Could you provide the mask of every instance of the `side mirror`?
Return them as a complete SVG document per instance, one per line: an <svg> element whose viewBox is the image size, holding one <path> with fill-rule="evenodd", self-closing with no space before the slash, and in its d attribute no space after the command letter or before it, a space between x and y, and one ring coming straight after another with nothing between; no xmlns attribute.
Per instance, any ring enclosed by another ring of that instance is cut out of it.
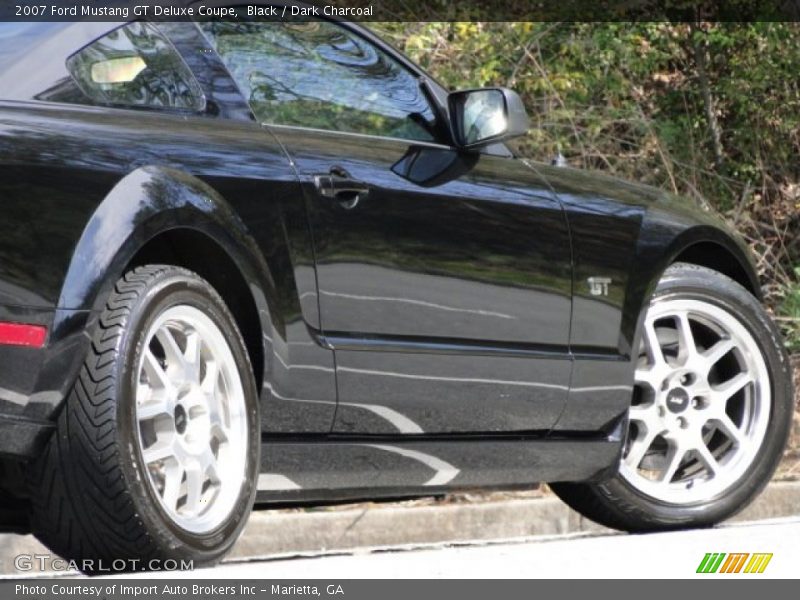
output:
<svg viewBox="0 0 800 600"><path fill-rule="evenodd" d="M486 88L473 90L454 92L448 95L448 100L452 127L457 145L464 149L474 149L500 141L523 135L529 130L529 119L521 99L516 92L505 88Z"/></svg>

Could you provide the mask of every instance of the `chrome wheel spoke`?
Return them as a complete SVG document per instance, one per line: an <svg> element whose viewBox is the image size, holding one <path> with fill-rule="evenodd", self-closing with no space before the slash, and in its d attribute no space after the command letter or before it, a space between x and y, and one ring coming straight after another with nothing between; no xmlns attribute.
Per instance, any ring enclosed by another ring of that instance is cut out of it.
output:
<svg viewBox="0 0 800 600"><path fill-rule="evenodd" d="M666 484L671 483L685 456L686 452L678 443L672 445L667 455L666 466L660 477L660 481Z"/></svg>
<svg viewBox="0 0 800 600"><path fill-rule="evenodd" d="M220 443L225 443L229 441L229 434L223 424L219 422L211 422L211 432L213 437Z"/></svg>
<svg viewBox="0 0 800 600"><path fill-rule="evenodd" d="M206 394L212 395L216 394L220 372L216 361L210 360L212 361L206 361L206 370L205 375L201 383L201 387Z"/></svg>
<svg viewBox="0 0 800 600"><path fill-rule="evenodd" d="M184 470L182 466L177 461L165 466L165 476L163 492L161 496L162 501L167 508L173 511L176 510L177 504L179 498Z"/></svg>
<svg viewBox="0 0 800 600"><path fill-rule="evenodd" d="M646 319L644 327L644 343L646 352L651 365L658 367L666 364L664 356L654 325L654 321L650 319Z"/></svg>
<svg viewBox="0 0 800 600"><path fill-rule="evenodd" d="M176 452L174 440L171 437L165 440L159 440L142 450L143 461L148 465L154 462L161 461L170 458L174 458Z"/></svg>
<svg viewBox="0 0 800 600"><path fill-rule="evenodd" d="M164 351L168 366L183 366L184 360L183 353L178 345L173 333L168 327L163 327L156 332L156 338Z"/></svg>
<svg viewBox="0 0 800 600"><path fill-rule="evenodd" d="M694 336L692 332L688 314L684 312L676 314L677 327L679 342L679 350L678 359L680 363L685 364L694 359L698 354Z"/></svg>
<svg viewBox="0 0 800 600"><path fill-rule="evenodd" d="M173 385L165 370L159 361L152 352L149 348L144 352L143 367L150 388L158 388L166 390L172 389Z"/></svg>
<svg viewBox="0 0 800 600"><path fill-rule="evenodd" d="M717 426L728 439L740 448L748 443L745 435L731 419L728 415L723 413L712 420L713 424Z"/></svg>
<svg viewBox="0 0 800 600"><path fill-rule="evenodd" d="M648 431L639 439L633 441L630 446L628 452L624 458L624 462L632 468L634 469L638 468L647 452L650 448L656 436L655 432Z"/></svg>
<svg viewBox="0 0 800 600"><path fill-rule="evenodd" d="M137 416L140 421L151 419L161 416L168 416L173 414L174 406L169 395L161 390L151 394L148 400L137 404Z"/></svg>
<svg viewBox="0 0 800 600"><path fill-rule="evenodd" d="M700 459L705 465L709 472L709 475L713 477L717 474L720 466L717 460L706 445L701 442L695 449Z"/></svg>
<svg viewBox="0 0 800 600"><path fill-rule="evenodd" d="M748 372L743 372L738 374L734 377L720 385L712 388L712 393L715 398L720 401L726 401L744 388L744 387L753 382L753 379Z"/></svg>
<svg viewBox="0 0 800 600"><path fill-rule="evenodd" d="M658 391L665 374L665 369L659 366L653 366L648 368L638 369L636 370L634 378L636 384L645 384L654 392Z"/></svg>
<svg viewBox="0 0 800 600"><path fill-rule="evenodd" d="M659 426L658 416L655 405L647 405L643 406L633 406L630 408L629 417L631 421L635 421L643 424L649 430L657 430Z"/></svg>
<svg viewBox="0 0 800 600"><path fill-rule="evenodd" d="M200 382L201 362L201 342L200 337L195 331L187 335L186 342L186 349L184 355L184 362L185 374L188 381L196 382Z"/></svg>
<svg viewBox="0 0 800 600"><path fill-rule="evenodd" d="M225 410L224 404L221 400L221 394L218 388L220 371L214 361L208 361L206 368L206 374L201 386L208 399L209 416L212 434L220 442L224 442L228 441L229 435L228 431L229 423Z"/></svg>
<svg viewBox="0 0 800 600"><path fill-rule="evenodd" d="M637 438L631 440L626 454L623 461L632 468L637 468L651 447L661 428L655 406L649 405L647 406L637 406L631 407L629 415L631 421L637 423Z"/></svg>
<svg viewBox="0 0 800 600"><path fill-rule="evenodd" d="M201 466L198 462L194 461L186 467L186 500L183 509L191 514L197 514L201 509L201 500L205 476Z"/></svg>
<svg viewBox="0 0 800 600"><path fill-rule="evenodd" d="M199 458L199 464L204 474L208 475L212 479L217 477L217 459L209 446L202 453Z"/></svg>
<svg viewBox="0 0 800 600"><path fill-rule="evenodd" d="M737 346L731 339L722 339L713 346L704 352L701 355L707 365L707 372L724 356Z"/></svg>

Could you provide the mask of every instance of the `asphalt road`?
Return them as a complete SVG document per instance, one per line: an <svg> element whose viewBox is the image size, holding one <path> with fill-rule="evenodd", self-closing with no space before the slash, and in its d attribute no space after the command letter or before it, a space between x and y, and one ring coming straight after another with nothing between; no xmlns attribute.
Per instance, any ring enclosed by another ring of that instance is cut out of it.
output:
<svg viewBox="0 0 800 600"><path fill-rule="evenodd" d="M800 517L726 525L714 529L640 535L612 534L544 537L456 546L410 548L376 551L362 550L346 554L286 559L251 560L183 574L187 578L329 579L338 580L358 578L722 578L797 578L800 574ZM772 553L773 557L762 574L696 574L697 569L706 553ZM152 578L160 575L151 573L139 577ZM181 574L160 574L171 578Z"/></svg>

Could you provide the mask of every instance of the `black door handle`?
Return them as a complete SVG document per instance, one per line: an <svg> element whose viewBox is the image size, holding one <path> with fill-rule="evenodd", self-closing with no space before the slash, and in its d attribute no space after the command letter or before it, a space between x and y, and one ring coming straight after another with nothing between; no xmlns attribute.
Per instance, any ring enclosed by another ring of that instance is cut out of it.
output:
<svg viewBox="0 0 800 600"><path fill-rule="evenodd" d="M369 194L369 185L365 182L352 179L344 169L335 167L330 170L329 174L314 176L315 184L319 192L323 197L333 199L339 202L344 208L351 209L356 207L360 201L364 200Z"/></svg>

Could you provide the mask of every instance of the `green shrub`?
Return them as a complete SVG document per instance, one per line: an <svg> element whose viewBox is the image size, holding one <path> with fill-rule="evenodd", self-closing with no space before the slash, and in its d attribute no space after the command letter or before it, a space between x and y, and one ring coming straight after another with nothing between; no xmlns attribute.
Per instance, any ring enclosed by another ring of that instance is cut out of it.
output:
<svg viewBox="0 0 800 600"><path fill-rule="evenodd" d="M782 326L785 342L788 350L792 353L800 353L800 283L795 283L785 287L780 305L778 318ZM800 267L795 267L795 275L798 281L800 281Z"/></svg>

